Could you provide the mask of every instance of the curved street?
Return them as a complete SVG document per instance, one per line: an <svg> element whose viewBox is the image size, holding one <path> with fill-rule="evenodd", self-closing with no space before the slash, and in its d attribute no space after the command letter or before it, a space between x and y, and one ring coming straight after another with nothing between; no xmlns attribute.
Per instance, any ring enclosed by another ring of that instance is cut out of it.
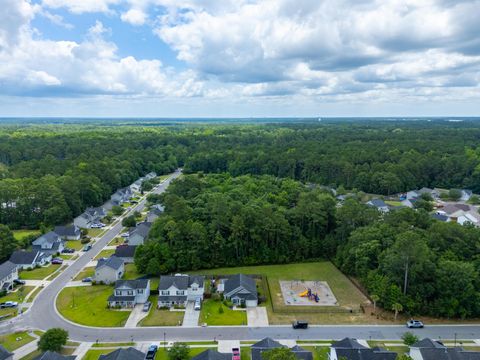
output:
<svg viewBox="0 0 480 360"><path fill-rule="evenodd" d="M69 333L70 339L77 341L98 342L109 342L179 340L257 340L267 336L278 339L328 340L346 337L352 337L362 339L373 339L398 340L406 330L405 326L345 325L312 326L306 330L293 330L291 326L243 327L224 326L220 327L155 327L121 328L105 328L87 327L72 323L63 318L56 310L55 305L56 296L65 286L70 281L114 238L119 234L122 229L121 221L117 221L101 238L97 240L92 249L81 256L57 277L36 297L29 310L15 318L0 325L0 334L9 333L16 330L25 329L40 329L44 330L54 327L65 328ZM480 339L480 325L436 325L422 329L412 330L420 337L429 337L435 339ZM153 191L157 193L163 193L171 181L182 173L179 169ZM130 211L141 210L145 207L145 199Z"/></svg>

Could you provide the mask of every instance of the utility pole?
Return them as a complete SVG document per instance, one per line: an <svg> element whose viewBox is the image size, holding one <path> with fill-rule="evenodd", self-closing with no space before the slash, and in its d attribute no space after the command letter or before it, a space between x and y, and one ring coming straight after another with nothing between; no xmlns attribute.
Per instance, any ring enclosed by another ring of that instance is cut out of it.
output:
<svg viewBox="0 0 480 360"><path fill-rule="evenodd" d="M404 287L403 291L404 295L406 295L408 280L409 262L409 257L407 254L406 261L405 269L404 282Z"/></svg>

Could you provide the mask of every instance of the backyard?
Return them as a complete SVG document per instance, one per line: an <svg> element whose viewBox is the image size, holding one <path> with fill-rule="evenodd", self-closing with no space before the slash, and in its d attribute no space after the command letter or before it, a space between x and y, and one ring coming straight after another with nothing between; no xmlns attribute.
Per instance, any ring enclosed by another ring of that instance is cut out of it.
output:
<svg viewBox="0 0 480 360"><path fill-rule="evenodd" d="M89 326L108 327L120 327L124 325L130 314L131 310L122 311L116 310L111 310L107 308L107 299L113 292L113 287L104 285L98 285L94 286L72 287L64 288L59 295L56 303L58 311L66 318L76 323Z"/></svg>
<svg viewBox="0 0 480 360"><path fill-rule="evenodd" d="M19 278L25 280L42 280L49 276L58 269L59 269L59 265L50 265L42 267L33 269L34 270L22 270L19 275Z"/></svg>
<svg viewBox="0 0 480 360"><path fill-rule="evenodd" d="M205 323L210 326L221 325L247 325L247 320L246 311L242 310L232 310L226 306L220 301L215 301L211 299L203 300L202 307L200 313L199 324Z"/></svg>
<svg viewBox="0 0 480 360"><path fill-rule="evenodd" d="M14 236L15 239L19 241L23 240L26 237L31 235L40 236L40 230L13 230L12 232Z"/></svg>
<svg viewBox="0 0 480 360"><path fill-rule="evenodd" d="M139 326L146 326L144 327L153 326L176 326L181 324L183 320L184 315L184 311L177 311L161 310L157 309L158 296L150 296L149 300L153 303L148 315L144 319L140 321Z"/></svg>

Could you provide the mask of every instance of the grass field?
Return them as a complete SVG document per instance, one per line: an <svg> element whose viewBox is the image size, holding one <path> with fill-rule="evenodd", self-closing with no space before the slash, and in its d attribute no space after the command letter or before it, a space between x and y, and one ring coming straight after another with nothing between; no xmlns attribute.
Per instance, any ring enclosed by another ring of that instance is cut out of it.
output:
<svg viewBox="0 0 480 360"><path fill-rule="evenodd" d="M68 287L63 289L58 296L56 304L58 310L63 316L72 321L82 325L104 327L120 327L124 325L131 311L120 311L107 309L107 299L113 292L113 287L109 286L95 285L97 286L79 287Z"/></svg>
<svg viewBox="0 0 480 360"><path fill-rule="evenodd" d="M215 325L247 325L247 320L246 311L236 310L232 310L221 303L223 302L210 300L205 300L202 304L199 321L200 324L206 323L210 326ZM221 305L223 313L219 311Z"/></svg>
<svg viewBox="0 0 480 360"><path fill-rule="evenodd" d="M25 280L40 280L44 279L58 269L59 269L59 265L51 265L44 267L36 268L32 270L22 270L19 275L19 278Z"/></svg>
<svg viewBox="0 0 480 360"><path fill-rule="evenodd" d="M113 249L109 249L107 250L103 250L93 259L99 260L97 259L103 258L107 258L114 254L115 252L115 250Z"/></svg>
<svg viewBox="0 0 480 360"><path fill-rule="evenodd" d="M388 205L395 206L400 206L404 205L399 201L395 201L387 200L384 202Z"/></svg>
<svg viewBox="0 0 480 360"><path fill-rule="evenodd" d="M68 248L76 250L80 250L83 248L84 244L80 243L82 242L78 240L69 240L65 242L65 247Z"/></svg>
<svg viewBox="0 0 480 360"><path fill-rule="evenodd" d="M133 264L126 264L125 267L125 273L123 277L123 279L127 279L128 280L132 279L136 279L144 275L139 273L138 273L135 265Z"/></svg>
<svg viewBox="0 0 480 360"><path fill-rule="evenodd" d="M92 238L95 237L99 236L104 230L105 229L99 229L95 228L93 229L88 229L88 236Z"/></svg>
<svg viewBox="0 0 480 360"><path fill-rule="evenodd" d="M120 237L114 237L116 238L112 239L108 245L110 246L119 245L124 243L124 238Z"/></svg>
<svg viewBox="0 0 480 360"><path fill-rule="evenodd" d="M14 236L15 239L21 241L19 240L23 240L26 237L32 235L40 236L40 230L13 230L12 232Z"/></svg>
<svg viewBox="0 0 480 360"><path fill-rule="evenodd" d="M331 312L323 307L309 306L298 308L285 305L281 292L279 280L316 280L328 282L329 286L336 297L341 307L346 308L358 308L360 304L368 301L364 295L357 289L349 279L345 276L329 261L323 261L309 263L243 267L214 269L197 271L196 274L235 274L239 273L250 274L261 274L267 277L268 287L265 291L270 293L273 305L267 302L267 310L270 324L287 324L294 320L300 319L308 321L315 324L324 323L330 324L335 323L362 323L374 321L373 317L367 316L362 313L346 313ZM277 311L273 311L274 307Z"/></svg>
<svg viewBox="0 0 480 360"><path fill-rule="evenodd" d="M13 351L21 347L26 344L31 342L35 340L35 338L31 336L26 332L15 332L17 333L13 333L5 335L0 336L0 344L4 347L9 351Z"/></svg>
<svg viewBox="0 0 480 360"><path fill-rule="evenodd" d="M110 349L101 349L89 350L82 359L83 360L98 360L99 356L107 354L115 350L114 348Z"/></svg>
<svg viewBox="0 0 480 360"><path fill-rule="evenodd" d="M20 286L15 292L11 292L6 295L6 296L0 298L0 302L12 301L19 302L19 303L24 301L22 300L26 297L28 293L34 289L34 287L32 286Z"/></svg>
<svg viewBox="0 0 480 360"><path fill-rule="evenodd" d="M93 267L86 267L79 273L75 276L74 280L77 281L81 280L84 278L89 277L93 277L95 273L95 268Z"/></svg>
<svg viewBox="0 0 480 360"><path fill-rule="evenodd" d="M148 315L140 321L139 326L147 327L150 326L176 326L182 323L184 315L184 312L173 311L165 310L161 310L157 309L158 296L150 296L149 300L153 303Z"/></svg>

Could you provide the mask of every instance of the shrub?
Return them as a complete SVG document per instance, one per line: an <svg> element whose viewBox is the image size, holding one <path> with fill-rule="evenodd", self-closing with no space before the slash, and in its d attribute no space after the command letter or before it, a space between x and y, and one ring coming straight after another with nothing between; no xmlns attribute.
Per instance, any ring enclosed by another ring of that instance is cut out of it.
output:
<svg viewBox="0 0 480 360"><path fill-rule="evenodd" d="M419 337L410 332L405 332L401 337L405 345L410 346L419 341Z"/></svg>
<svg viewBox="0 0 480 360"><path fill-rule="evenodd" d="M211 294L211 299L215 301L220 301L221 299L221 297L219 293L215 293Z"/></svg>
<svg viewBox="0 0 480 360"><path fill-rule="evenodd" d="M224 312L223 306L221 304L218 309L219 314L223 314Z"/></svg>
<svg viewBox="0 0 480 360"><path fill-rule="evenodd" d="M80 240L81 244L86 244L90 242L92 240L88 237L85 237Z"/></svg>

